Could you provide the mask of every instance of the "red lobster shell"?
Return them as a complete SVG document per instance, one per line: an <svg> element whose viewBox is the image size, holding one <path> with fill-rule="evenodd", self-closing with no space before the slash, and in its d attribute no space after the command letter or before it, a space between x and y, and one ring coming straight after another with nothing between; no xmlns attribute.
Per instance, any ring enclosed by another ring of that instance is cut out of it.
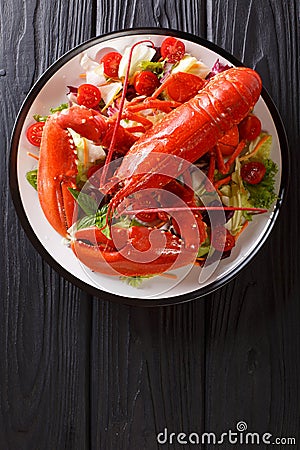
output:
<svg viewBox="0 0 300 450"><path fill-rule="evenodd" d="M123 186L112 198L110 208L114 211L124 199L133 193L148 188L166 185L170 181L162 173L165 166L169 164L169 154L193 163L213 148L221 137L235 125L239 124L250 112L259 98L262 86L260 77L254 70L247 68L232 68L215 76L200 93L165 116L163 120L146 132L136 143L120 129L120 142L127 139L130 147L114 177L123 181ZM77 170L75 161L74 146L67 131L68 126L88 139L99 140L104 139L107 126L94 112L81 108L76 110L71 108L66 113L62 112L48 119L43 134L38 175L38 189L41 206L48 220L59 233L65 236L67 227L70 226L74 208L74 202L66 187L74 187ZM72 242L72 248L78 258L90 269L107 274L132 276L156 274L194 262L195 253L190 246L165 233L165 248L158 247L152 264L132 260L126 250L136 245L139 251L149 250L149 239L154 230L135 230L141 227L133 227L127 232L121 252L107 243L107 239L101 238L101 232L97 232L97 239L93 238L90 231L78 233L78 238ZM205 231L198 219L199 245L205 238ZM179 168L174 165L174 179L179 175ZM185 230L188 236L190 230Z"/></svg>

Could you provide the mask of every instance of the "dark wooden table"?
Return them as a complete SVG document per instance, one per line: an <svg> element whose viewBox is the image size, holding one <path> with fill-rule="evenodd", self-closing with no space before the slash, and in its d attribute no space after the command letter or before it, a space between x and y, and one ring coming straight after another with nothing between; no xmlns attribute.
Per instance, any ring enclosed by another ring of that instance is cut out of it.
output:
<svg viewBox="0 0 300 450"><path fill-rule="evenodd" d="M122 449L137 450L158 448L156 434L167 428L169 433L211 431L217 433L236 430L237 421L247 422L249 432L269 432L275 437L294 437L299 441L294 448L300 448L299 393L300 355L299 192L299 130L300 126L299 57L299 28L300 6L298 0L113 0L74 0L36 1L2 0L0 16L1 33L0 70L1 113L1 238L0 369L1 379L0 450ZM214 42L259 72L282 117L287 132L291 153L290 190L272 235L257 256L233 281L212 294L184 305L144 309L115 304L91 297L63 279L45 263L30 243L18 221L9 192L8 181L9 141L15 119L22 102L34 82L50 64L67 51L87 39L110 31L141 26L167 27L190 32ZM178 442L161 448L183 448ZM233 448L228 442L215 448ZM200 448L189 443L184 448ZM277 448L290 448L283 443ZM235 448L247 448L239 443ZM201 448L214 448L204 444Z"/></svg>

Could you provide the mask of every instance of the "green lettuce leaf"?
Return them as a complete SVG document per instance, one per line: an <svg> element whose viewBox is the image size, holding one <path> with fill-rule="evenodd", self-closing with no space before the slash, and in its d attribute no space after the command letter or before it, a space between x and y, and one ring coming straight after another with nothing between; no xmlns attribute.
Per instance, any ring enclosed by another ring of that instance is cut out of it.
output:
<svg viewBox="0 0 300 450"><path fill-rule="evenodd" d="M244 181L244 185L250 195L249 196L248 201L250 205L258 208L262 208L269 209L277 198L275 191L275 177L278 171L278 167L275 162L270 159L270 155L272 143L272 137L270 134L265 141L261 145L258 150L253 156L254 157L249 158L249 162L259 162L264 164L266 168L266 172L261 182L255 185L252 185ZM262 134L261 137L264 138L267 134Z"/></svg>
<svg viewBox="0 0 300 450"><path fill-rule="evenodd" d="M255 161L262 162L265 160L270 158L271 149L272 143L272 137L270 134L265 141L261 144L258 150L253 157L250 158L250 161ZM263 134L262 137L263 138L267 135Z"/></svg>
<svg viewBox="0 0 300 450"><path fill-rule="evenodd" d="M159 62L145 61L141 61L139 65L140 68L145 71L145 70L150 71L156 74L157 75L162 75L164 68L164 62Z"/></svg>
<svg viewBox="0 0 300 450"><path fill-rule="evenodd" d="M261 182L255 185L244 182L244 184L250 195L248 200L251 205L258 208L264 208L269 209L277 198L274 188L275 184L275 176L278 171L277 165L270 159L267 159L263 162L266 168L266 172Z"/></svg>
<svg viewBox="0 0 300 450"><path fill-rule="evenodd" d="M61 110L66 109L69 107L68 103L63 103L58 106L53 108L50 108L50 113L52 114L59 111L63 111Z"/></svg>
<svg viewBox="0 0 300 450"><path fill-rule="evenodd" d="M210 240L211 239L207 238L206 239L201 245L199 248L197 256L197 258L200 258L208 254L210 250L211 247Z"/></svg>
<svg viewBox="0 0 300 450"><path fill-rule="evenodd" d="M139 288L143 282L144 281L147 279L148 279L153 277L157 275L149 275L145 276L134 276L130 277L124 276L120 276L120 280L124 282L132 287Z"/></svg>

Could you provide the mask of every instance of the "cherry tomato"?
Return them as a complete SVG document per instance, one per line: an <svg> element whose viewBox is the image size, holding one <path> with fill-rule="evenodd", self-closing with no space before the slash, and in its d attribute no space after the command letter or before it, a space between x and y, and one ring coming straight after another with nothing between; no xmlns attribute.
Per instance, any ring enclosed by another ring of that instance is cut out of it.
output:
<svg viewBox="0 0 300 450"><path fill-rule="evenodd" d="M159 80L157 76L157 75L150 71L142 71L137 74L134 81L134 86L136 93L140 94L141 95L151 96L155 90L160 84Z"/></svg>
<svg viewBox="0 0 300 450"><path fill-rule="evenodd" d="M134 209L139 210L137 209L155 208L157 207L157 203L150 193L143 192L140 197L138 195L133 207ZM136 218L141 221L144 222L148 223L152 222L158 218L157 214L158 213L149 211L147 212L141 212L136 214Z"/></svg>
<svg viewBox="0 0 300 450"><path fill-rule="evenodd" d="M33 145L39 147L41 143L41 139L43 130L45 123L46 122L36 122L31 125L28 128L26 132L26 136L29 142Z"/></svg>
<svg viewBox="0 0 300 450"><path fill-rule="evenodd" d="M154 221L158 218L158 216L156 212L143 212L136 214L136 218L140 221L147 223L150 223ZM135 207L137 206L139 205L135 205Z"/></svg>
<svg viewBox="0 0 300 450"><path fill-rule="evenodd" d="M230 251L235 245L235 239L233 235L223 226L219 225L221 226L217 226L212 229L212 236L211 241L212 245L217 251L224 252Z"/></svg>
<svg viewBox="0 0 300 450"><path fill-rule="evenodd" d="M77 101L79 105L81 105L85 106L89 108L93 108L97 106L99 103L101 99L101 93L99 89L95 86L91 84L83 84L79 86L77 96Z"/></svg>
<svg viewBox="0 0 300 450"><path fill-rule="evenodd" d="M104 162L99 164L91 166L88 170L87 175L88 180L89 178L90 183L94 185L95 187L99 187L102 171L98 171L104 164Z"/></svg>
<svg viewBox="0 0 300 450"><path fill-rule="evenodd" d="M168 62L173 63L177 62L181 60L185 54L185 47L184 43L177 39L173 37L167 37L162 43L160 51L161 51L161 55L163 58L168 60Z"/></svg>
<svg viewBox="0 0 300 450"><path fill-rule="evenodd" d="M136 216L136 218L140 221L147 223L150 223L157 219L157 213L146 212L144 213L138 213Z"/></svg>
<svg viewBox="0 0 300 450"><path fill-rule="evenodd" d="M105 55L101 59L100 63L103 63L104 69L104 74L109 77L113 78L118 77L118 71L120 62L122 58L121 54L117 52L110 52Z"/></svg>
<svg viewBox="0 0 300 450"><path fill-rule="evenodd" d="M242 179L248 183L253 185L257 184L261 182L265 174L266 170L266 168L264 164L260 162L251 162L244 164L241 169L241 175Z"/></svg>
<svg viewBox="0 0 300 450"><path fill-rule="evenodd" d="M184 102L190 99L195 96L200 89L204 86L205 82L199 76L192 74L183 72L179 72L171 76L172 78L166 88L167 94L172 100L180 102Z"/></svg>
<svg viewBox="0 0 300 450"><path fill-rule="evenodd" d="M240 137L241 139L245 139L251 141L256 139L259 135L261 131L261 123L257 116L252 115L248 115L239 125L239 129Z"/></svg>

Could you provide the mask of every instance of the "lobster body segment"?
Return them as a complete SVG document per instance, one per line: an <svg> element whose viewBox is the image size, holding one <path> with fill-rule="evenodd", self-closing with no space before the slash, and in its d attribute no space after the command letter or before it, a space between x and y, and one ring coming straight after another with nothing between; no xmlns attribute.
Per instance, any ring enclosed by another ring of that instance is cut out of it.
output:
<svg viewBox="0 0 300 450"><path fill-rule="evenodd" d="M254 70L246 68L232 68L215 76L200 93L168 114L162 121L145 133L145 135L134 144L124 158L117 174L120 179L127 180L124 194L129 196L129 192L135 190L134 186L137 181L140 189L143 183L149 182L149 178L161 170L161 160L155 166L155 158L151 157L151 153L165 153L180 157L192 163L211 150L221 137L235 125L239 123L252 109L259 98L262 86L260 77ZM144 179L139 178L138 180L134 177L135 173L143 174ZM118 197L122 197L121 190Z"/></svg>

